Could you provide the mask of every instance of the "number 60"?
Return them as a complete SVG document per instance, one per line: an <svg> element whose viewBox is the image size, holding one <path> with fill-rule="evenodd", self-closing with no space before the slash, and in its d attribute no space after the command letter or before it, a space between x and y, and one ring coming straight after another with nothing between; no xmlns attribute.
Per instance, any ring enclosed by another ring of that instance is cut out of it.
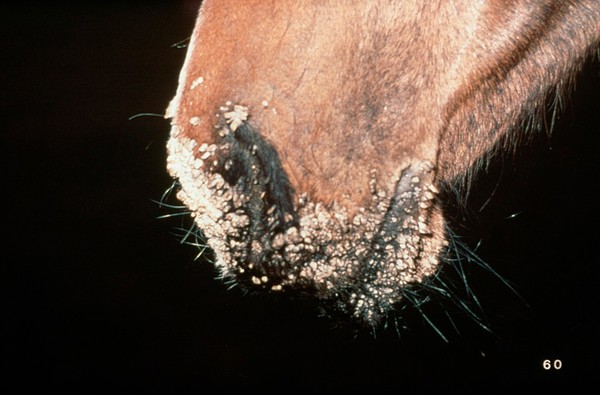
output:
<svg viewBox="0 0 600 395"><path fill-rule="evenodd" d="M544 360L542 365L545 370L549 370L551 369L558 370L562 368L562 362L560 359L556 359L553 361L552 361L548 359Z"/></svg>

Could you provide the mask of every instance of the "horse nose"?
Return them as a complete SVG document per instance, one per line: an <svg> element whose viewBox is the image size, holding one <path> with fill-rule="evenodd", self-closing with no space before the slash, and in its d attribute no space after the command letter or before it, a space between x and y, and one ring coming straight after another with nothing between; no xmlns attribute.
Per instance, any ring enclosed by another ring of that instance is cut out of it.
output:
<svg viewBox="0 0 600 395"><path fill-rule="evenodd" d="M214 130L216 136L213 144L197 144L177 133L176 125L169 144L169 168L173 176L179 178L182 188L179 196L192 211L196 222L208 238L208 243L215 251L218 266L224 276L247 288L271 291L300 291L312 293L323 299L336 299L335 305L362 322L375 323L401 299L403 287L420 282L435 272L439 250L444 247L441 214L435 211L434 165L427 161L418 161L405 167L392 183L396 186L390 192L383 186L391 183L378 180L375 170L368 185L372 199L352 216L346 207L336 202L325 204L312 198L309 192L295 193L279 160L277 150L247 122L243 106L224 106Z"/></svg>

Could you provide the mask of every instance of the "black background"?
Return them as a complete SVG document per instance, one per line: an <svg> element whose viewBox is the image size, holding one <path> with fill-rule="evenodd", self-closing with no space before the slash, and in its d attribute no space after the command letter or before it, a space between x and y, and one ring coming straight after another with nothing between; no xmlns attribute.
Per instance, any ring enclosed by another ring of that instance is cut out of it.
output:
<svg viewBox="0 0 600 395"><path fill-rule="evenodd" d="M136 113L163 113L175 90L185 51L171 46L190 36L197 10L197 0L168 3L110 4L79 6L54 5L1 6L2 118L3 204L2 295L2 386L18 391L181 392L186 391L259 392L342 391L408 393L499 392L583 392L590 383L594 389L598 370L598 304L596 202L598 132L600 128L600 74L598 64L587 65L552 136L541 133L499 165L482 174L468 207L452 211L455 230L481 257L514 286L526 304L492 275L482 270L469 269L469 283L479 297L493 333L486 332L451 306L425 305L425 311L450 340L447 344L413 309L407 309L400 333L391 328L357 333L340 323L320 317L310 302L245 295L238 289L227 290L209 263L193 260L197 251L171 234L181 224L178 218L156 219L171 212L155 203L172 183L165 169L165 145L169 129L168 121L154 115L127 120ZM560 359L561 370L543 370L542 361ZM446 310L453 317L457 330L445 318Z"/></svg>

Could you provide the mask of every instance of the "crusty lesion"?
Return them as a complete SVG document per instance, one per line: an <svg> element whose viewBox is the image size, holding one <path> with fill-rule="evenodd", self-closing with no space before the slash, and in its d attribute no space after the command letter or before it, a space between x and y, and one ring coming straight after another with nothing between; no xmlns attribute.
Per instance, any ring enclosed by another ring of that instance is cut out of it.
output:
<svg viewBox="0 0 600 395"><path fill-rule="evenodd" d="M231 102L228 102L221 110L226 121L229 126L229 130L235 132L239 126L243 124L247 120L248 116L248 107L240 105L234 105L232 110L230 111Z"/></svg>
<svg viewBox="0 0 600 395"><path fill-rule="evenodd" d="M405 167L394 182L395 190L388 191L373 168L369 184L370 202L351 215L345 207L336 202L329 204L313 200L309 193L293 191L277 159L271 156L277 153L250 124L250 110L244 105L228 103L220 107L214 130L214 144L199 144L183 135L177 125L173 125L168 145L168 171L182 185L178 196L190 210L196 223L203 231L216 255L216 264L224 278L231 279L243 287L274 292L307 291L327 300L361 323L375 324L402 300L402 289L422 282L437 271L439 253L444 244L441 215L436 208L435 168L429 161L417 161Z"/></svg>

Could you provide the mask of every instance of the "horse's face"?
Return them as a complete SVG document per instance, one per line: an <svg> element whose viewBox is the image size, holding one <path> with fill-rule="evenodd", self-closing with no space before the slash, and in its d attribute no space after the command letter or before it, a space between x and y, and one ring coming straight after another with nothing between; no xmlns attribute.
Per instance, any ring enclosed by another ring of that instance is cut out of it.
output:
<svg viewBox="0 0 600 395"><path fill-rule="evenodd" d="M600 35L600 7L593 2L555 5L535 4L530 1L498 2L407 2L325 2L204 1L191 41L176 95L166 114L173 119L167 168L181 185L178 197L188 206L216 255L216 262L223 275L243 285L278 292L299 288L333 300L340 309L362 321L375 323L401 300L404 290L434 274L446 242L444 220L437 195L441 184L462 179L496 144L542 105L552 88L563 85Z"/></svg>

